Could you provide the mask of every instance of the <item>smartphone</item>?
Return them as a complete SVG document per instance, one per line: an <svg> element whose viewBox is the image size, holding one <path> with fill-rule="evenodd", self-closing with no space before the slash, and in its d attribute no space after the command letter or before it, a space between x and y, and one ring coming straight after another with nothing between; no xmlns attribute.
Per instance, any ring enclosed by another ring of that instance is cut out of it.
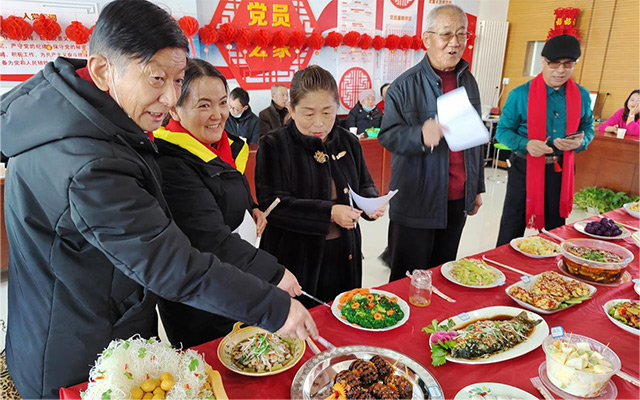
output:
<svg viewBox="0 0 640 400"><path fill-rule="evenodd" d="M563 139L569 139L576 136L584 133L583 131L579 131L579 132L572 133L565 136Z"/></svg>

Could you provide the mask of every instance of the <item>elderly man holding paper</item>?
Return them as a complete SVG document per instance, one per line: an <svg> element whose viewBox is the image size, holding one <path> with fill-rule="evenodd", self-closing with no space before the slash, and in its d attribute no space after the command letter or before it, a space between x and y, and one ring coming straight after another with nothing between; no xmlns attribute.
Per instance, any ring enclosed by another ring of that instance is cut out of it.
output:
<svg viewBox="0 0 640 400"><path fill-rule="evenodd" d="M385 114L379 136L380 143L392 153L392 167L391 188L399 190L390 203L389 247L391 268L390 282L403 277L408 269L430 268L455 258L467 215L475 215L482 204L480 193L484 192L484 164L481 145L454 152L443 138L448 128L437 121L437 97L463 86L473 109L463 118L477 118L480 111L480 101L477 83L468 69L469 64L461 59L468 36L466 14L456 5L445 5L433 9L428 15L423 39L427 52L425 58L394 81L388 90L385 102Z"/></svg>

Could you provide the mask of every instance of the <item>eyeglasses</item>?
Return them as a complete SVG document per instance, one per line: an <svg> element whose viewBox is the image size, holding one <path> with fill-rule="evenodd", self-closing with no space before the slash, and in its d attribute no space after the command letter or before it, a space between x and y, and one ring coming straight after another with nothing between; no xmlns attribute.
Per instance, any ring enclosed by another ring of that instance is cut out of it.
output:
<svg viewBox="0 0 640 400"><path fill-rule="evenodd" d="M449 32L439 33L432 31L427 31L427 33L435 34L439 36L444 42L449 42L455 36L460 42L467 41L471 35L471 33L469 32L461 32L457 33Z"/></svg>
<svg viewBox="0 0 640 400"><path fill-rule="evenodd" d="M566 69L571 69L575 66L577 61L567 61L563 62L555 61L551 61L545 60L550 69L554 69L554 70L559 68L561 64Z"/></svg>

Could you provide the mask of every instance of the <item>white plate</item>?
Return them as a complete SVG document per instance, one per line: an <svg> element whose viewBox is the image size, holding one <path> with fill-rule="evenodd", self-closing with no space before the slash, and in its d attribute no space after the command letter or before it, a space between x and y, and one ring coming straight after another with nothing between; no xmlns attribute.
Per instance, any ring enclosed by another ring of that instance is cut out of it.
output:
<svg viewBox="0 0 640 400"><path fill-rule="evenodd" d="M488 285L484 286L475 286L464 284L457 280L452 273L453 266L453 262L449 261L442 265L440 271L445 278L450 281L461 286L478 289L491 288L504 285L506 281L505 275L499 270L491 266L487 265L488 268L496 272L498 276L496 280L492 283Z"/></svg>
<svg viewBox="0 0 640 400"><path fill-rule="evenodd" d="M392 330L404 324L409 319L410 309L407 303L401 298L393 293L382 290L374 289L370 289L369 292L373 294L383 294L390 298L395 297L398 299L397 304L404 313L404 317L396 324L389 327L378 329L366 328L358 326L342 318L341 310L338 307L340 297L348 292L344 292L335 297L331 307L333 315L341 322L356 329L375 332Z"/></svg>
<svg viewBox="0 0 640 400"><path fill-rule="evenodd" d="M482 382L469 385L460 390L455 396L453 400L466 400L471 399L472 395L477 394L482 395L482 393L495 396L504 396L511 399L528 400L537 400L537 397L521 389L508 385L499 383L487 382Z"/></svg>
<svg viewBox="0 0 640 400"><path fill-rule="evenodd" d="M631 236L635 244L639 247L640 247L640 231L637 231L633 233L632 236Z"/></svg>
<svg viewBox="0 0 640 400"><path fill-rule="evenodd" d="M528 353L538 348L549 334L549 327L543 317L531 311L527 311L529 319L539 320L543 321L537 325L527 340L506 351L492 355L486 358L473 360L454 358L449 355L446 356L446 360L452 362L466 364L486 364L495 363L515 358ZM489 318L500 315L516 316L524 310L520 308L504 306L493 306L472 311L443 319L437 324L442 324L450 318L456 324L450 329L453 330L477 320ZM429 342L431 347L432 346L430 337Z"/></svg>
<svg viewBox="0 0 640 400"><path fill-rule="evenodd" d="M522 237L519 238L511 239L510 243L511 247L515 250L524 255L533 258L545 258L556 257L560 255L561 255L561 250L559 245L549 240L545 239L546 240L551 243L556 247L556 254L550 255L536 255L527 253L521 250L517 245L520 241L527 239L528 238Z"/></svg>
<svg viewBox="0 0 640 400"><path fill-rule="evenodd" d="M637 218L640 218L640 214L638 211L634 211L629 208L633 203L625 203L623 207L627 213Z"/></svg>
<svg viewBox="0 0 640 400"><path fill-rule="evenodd" d="M512 287L517 286L521 287L528 290L540 277L541 274L530 277L530 283L524 283L523 281L519 281L511 285L505 289L506 294L513 300L521 306L523 307L541 314L551 314L568 309L572 307L581 303L576 304L560 309L550 310L546 310L542 309L518 299L511 295L509 292ZM585 283L589 290L589 294L592 296L598 290L593 286ZM578 281L574 279L560 274L559 274L566 281Z"/></svg>
<svg viewBox="0 0 640 400"><path fill-rule="evenodd" d="M634 286L634 290L639 296L640 294L640 283L635 283Z"/></svg>
<svg viewBox="0 0 640 400"><path fill-rule="evenodd" d="M620 225L618 225L622 232L620 235L611 237L607 236L602 236L586 232L585 229L586 224L590 222L595 222L593 221L580 221L573 224L574 228L579 232L585 235L599 239L604 240L612 240L623 239L627 237L631 236L631 232L624 227Z"/></svg>
<svg viewBox="0 0 640 400"><path fill-rule="evenodd" d="M606 315L612 322L620 328L624 330L632 333L640 337L640 330L627 325L621 322L610 316L608 312L610 308L612 308L614 304L621 302L629 301L629 302L638 300L624 299L615 299L607 302L602 306Z"/></svg>

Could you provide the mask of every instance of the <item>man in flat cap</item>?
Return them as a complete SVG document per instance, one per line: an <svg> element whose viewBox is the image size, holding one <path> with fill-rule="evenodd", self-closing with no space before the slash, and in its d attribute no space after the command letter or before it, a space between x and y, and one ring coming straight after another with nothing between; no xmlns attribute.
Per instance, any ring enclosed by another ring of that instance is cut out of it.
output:
<svg viewBox="0 0 640 400"><path fill-rule="evenodd" d="M581 52L579 41L572 35L560 35L548 39L542 51L542 72L532 80L512 90L506 102L497 128L496 139L512 149L511 166L508 172L508 182L497 245L507 244L514 238L523 236L526 227L540 230L544 228L549 230L563 225L572 208L574 187L574 153L583 151L594 137L593 120L588 90L574 82L571 77Z"/></svg>

